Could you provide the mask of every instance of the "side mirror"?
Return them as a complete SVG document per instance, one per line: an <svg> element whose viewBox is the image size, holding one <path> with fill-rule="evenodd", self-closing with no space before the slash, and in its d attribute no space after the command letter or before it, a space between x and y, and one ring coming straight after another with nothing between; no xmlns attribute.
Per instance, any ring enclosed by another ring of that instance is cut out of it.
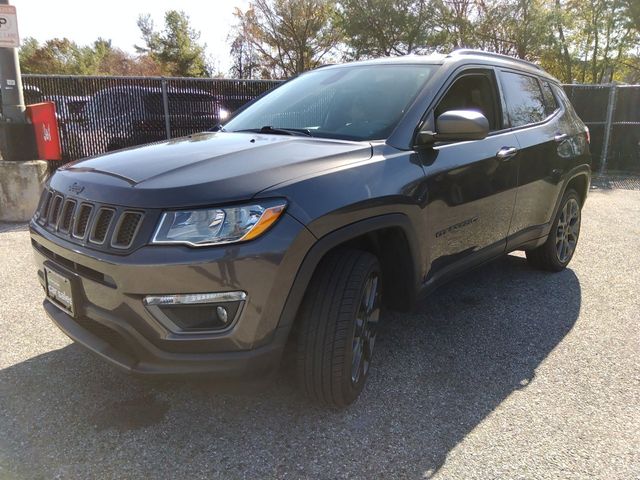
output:
<svg viewBox="0 0 640 480"><path fill-rule="evenodd" d="M470 110L451 110L444 113L439 116L436 121L436 132L428 131L423 131L419 132L417 140L420 147L438 141L457 141L480 140L486 138L489 132L489 123L486 117L481 113Z"/></svg>

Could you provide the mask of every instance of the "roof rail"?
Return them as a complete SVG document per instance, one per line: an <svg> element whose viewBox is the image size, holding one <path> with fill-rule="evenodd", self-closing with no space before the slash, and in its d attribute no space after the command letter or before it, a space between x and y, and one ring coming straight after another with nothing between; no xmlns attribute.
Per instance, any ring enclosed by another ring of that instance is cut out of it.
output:
<svg viewBox="0 0 640 480"><path fill-rule="evenodd" d="M458 55L472 55L483 56L505 60L513 61L530 66L539 70L543 70L541 67L532 62L522 59L502 54L472 49L457 49L448 54L447 57L450 57Z"/></svg>

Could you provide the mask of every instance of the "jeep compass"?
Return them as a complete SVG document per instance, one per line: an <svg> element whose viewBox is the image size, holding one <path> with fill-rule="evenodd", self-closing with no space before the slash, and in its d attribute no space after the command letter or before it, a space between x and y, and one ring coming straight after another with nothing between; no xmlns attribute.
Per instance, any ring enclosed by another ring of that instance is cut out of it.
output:
<svg viewBox="0 0 640 480"><path fill-rule="evenodd" d="M124 371L150 375L206 374L219 379L261 380L278 369L286 345L301 388L312 400L342 408L357 399L372 365L382 308L407 310L434 288L473 267L516 250L524 250L531 266L551 271L564 270L574 254L580 231L581 210L590 185L589 133L572 108L558 81L533 64L504 56L461 49L448 55L398 57L329 66L302 74L241 109L214 131L105 154L66 165L50 178L30 226L39 277L45 291L44 310L66 335Z"/></svg>

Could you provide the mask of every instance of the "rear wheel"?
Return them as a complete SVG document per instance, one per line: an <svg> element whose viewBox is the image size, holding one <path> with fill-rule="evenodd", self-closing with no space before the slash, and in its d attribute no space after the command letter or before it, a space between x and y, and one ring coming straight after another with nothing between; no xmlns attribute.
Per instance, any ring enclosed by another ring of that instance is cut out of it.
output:
<svg viewBox="0 0 640 480"><path fill-rule="evenodd" d="M575 190L568 190L565 194L546 242L538 248L526 252L527 259L532 266L540 269L557 272L563 270L569 263L574 255L580 233L581 215L581 203L580 198Z"/></svg>
<svg viewBox="0 0 640 480"><path fill-rule="evenodd" d="M309 286L299 313L299 331L297 341L297 374L299 384L309 398L323 404L340 408L350 404L358 397L364 385L370 369L380 315L381 285L381 269L377 258L368 252L352 249L340 249L328 254L319 265Z"/></svg>

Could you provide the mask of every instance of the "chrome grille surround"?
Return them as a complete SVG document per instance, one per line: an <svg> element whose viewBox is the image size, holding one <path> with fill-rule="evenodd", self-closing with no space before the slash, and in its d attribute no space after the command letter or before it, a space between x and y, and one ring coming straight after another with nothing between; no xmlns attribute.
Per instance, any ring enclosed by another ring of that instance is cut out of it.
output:
<svg viewBox="0 0 640 480"><path fill-rule="evenodd" d="M88 225L90 220L93 209L93 205L86 203L81 203L78 213L75 218L73 232L73 237L80 239L84 239L86 234Z"/></svg>
<svg viewBox="0 0 640 480"><path fill-rule="evenodd" d="M69 233L71 228L73 224L73 217L77 203L74 199L66 199L63 206L59 224L58 228L60 232L65 233Z"/></svg>
<svg viewBox="0 0 640 480"><path fill-rule="evenodd" d="M52 225L56 227L59 219L60 209L64 200L63 196L59 194L56 194L51 202L50 209L48 214L47 223Z"/></svg>
<svg viewBox="0 0 640 480"><path fill-rule="evenodd" d="M106 238L113 219L115 215L115 211L113 208L105 207L101 207L97 213L89 237L89 242L97 244L103 244Z"/></svg>
<svg viewBox="0 0 640 480"><path fill-rule="evenodd" d="M129 211L124 211L119 218L113 237L112 235L111 245L113 248L124 249L130 248L141 225L143 215L141 212Z"/></svg>

